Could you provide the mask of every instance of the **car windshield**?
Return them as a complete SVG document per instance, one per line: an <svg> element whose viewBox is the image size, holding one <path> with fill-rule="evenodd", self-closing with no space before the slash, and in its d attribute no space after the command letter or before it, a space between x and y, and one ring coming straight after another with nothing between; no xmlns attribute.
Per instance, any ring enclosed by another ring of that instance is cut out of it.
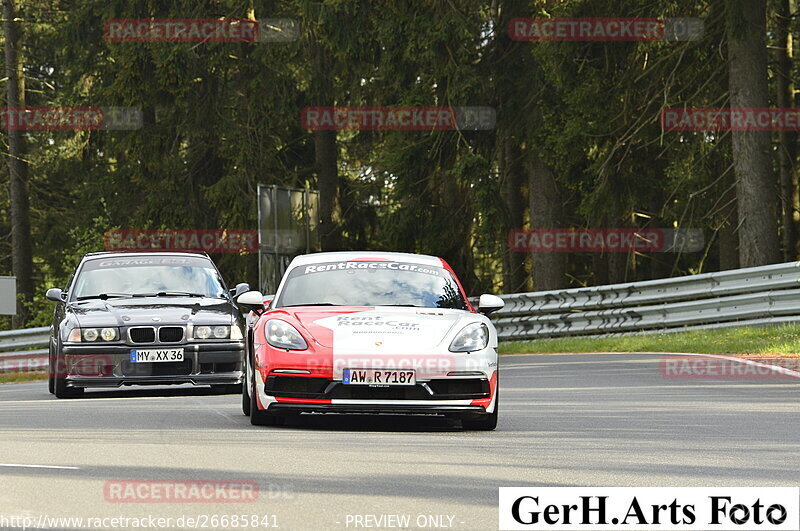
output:
<svg viewBox="0 0 800 531"><path fill-rule="evenodd" d="M467 309L467 305L452 274L440 267L398 262L376 261L351 261L313 264L296 267L290 271L276 302L276 307L311 305L385 306L411 306L415 307Z"/></svg>
<svg viewBox="0 0 800 531"><path fill-rule="evenodd" d="M72 295L74 299L107 298L131 296L199 296L219 298L224 297L225 289L217 271L209 260L197 257L148 257L119 257L90 260L85 263L76 279Z"/></svg>

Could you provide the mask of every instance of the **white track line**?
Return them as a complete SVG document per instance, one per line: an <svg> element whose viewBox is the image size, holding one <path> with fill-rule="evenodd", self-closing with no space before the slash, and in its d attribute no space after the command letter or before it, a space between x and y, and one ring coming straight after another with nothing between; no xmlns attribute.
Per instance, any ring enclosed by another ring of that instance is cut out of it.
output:
<svg viewBox="0 0 800 531"><path fill-rule="evenodd" d="M800 372L778 366L756 362L749 359L714 354L694 353L668 352L606 352L598 351L596 352L562 353L540 353L501 354L501 357L506 357L510 360L515 356L534 355L532 356L563 355L567 356L576 355L595 355L599 354L604 355L628 355L632 354L637 355L668 356L700 356L734 361L763 368L767 368L775 372L796 378L800 378ZM513 369L515 367L508 367L503 370ZM780 357L776 357L775 359L780 359Z"/></svg>
<svg viewBox="0 0 800 531"><path fill-rule="evenodd" d="M49 469L57 469L78 470L81 468L77 467L69 466L47 465L19 464L4 464L0 463L0 467L19 468L26 468Z"/></svg>
<svg viewBox="0 0 800 531"><path fill-rule="evenodd" d="M752 365L763 368L767 368L775 372L796 378L800 378L800 372L775 365L761 363L748 359L729 356L709 354L685 353L662 353L660 354L691 356L703 356L713 358L722 359L730 361L737 361L748 365ZM773 359L780 359L780 357L772 358Z"/></svg>

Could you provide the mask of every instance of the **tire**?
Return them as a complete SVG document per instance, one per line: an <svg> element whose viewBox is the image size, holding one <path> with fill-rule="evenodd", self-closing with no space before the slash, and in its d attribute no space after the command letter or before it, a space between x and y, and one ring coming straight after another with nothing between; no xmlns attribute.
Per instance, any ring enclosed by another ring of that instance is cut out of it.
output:
<svg viewBox="0 0 800 531"><path fill-rule="evenodd" d="M258 408L255 385L255 371L254 369L249 392L250 398L250 420L252 425L263 426L275 426L280 424L283 418Z"/></svg>
<svg viewBox="0 0 800 531"><path fill-rule="evenodd" d="M496 412L482 415L478 420L462 420L462 425L463 429L473 431L491 431L496 428L498 419L497 410Z"/></svg>
<svg viewBox="0 0 800 531"><path fill-rule="evenodd" d="M496 429L498 421L499 401L499 381L498 381L496 393L494 412L482 415L477 419L466 419L462 420L462 426L464 430L481 431L491 431Z"/></svg>
<svg viewBox="0 0 800 531"><path fill-rule="evenodd" d="M68 387L66 378L64 376L66 372L66 364L63 356L56 352L55 357L56 365L54 371L54 394L58 399L67 398L74 398L82 396L84 392L84 388L76 388Z"/></svg>
<svg viewBox="0 0 800 531"><path fill-rule="evenodd" d="M251 412L251 400L249 390L249 378L247 378L247 371L245 371L245 376L244 380L242 384L242 411L245 416L250 416Z"/></svg>
<svg viewBox="0 0 800 531"><path fill-rule="evenodd" d="M48 365L48 390L50 394L54 394L55 390L54 362L52 352L49 352Z"/></svg>
<svg viewBox="0 0 800 531"><path fill-rule="evenodd" d="M84 388L75 388L67 387L65 378L60 378L56 377L54 383L54 394L57 398L61 399L68 398L76 398L82 396L84 392Z"/></svg>
<svg viewBox="0 0 800 531"><path fill-rule="evenodd" d="M251 412L251 400L249 391L250 383L249 367L250 367L249 357L250 346L252 343L252 331L248 330L247 337L244 360L244 372L241 389L242 397L242 411L245 416L250 416Z"/></svg>

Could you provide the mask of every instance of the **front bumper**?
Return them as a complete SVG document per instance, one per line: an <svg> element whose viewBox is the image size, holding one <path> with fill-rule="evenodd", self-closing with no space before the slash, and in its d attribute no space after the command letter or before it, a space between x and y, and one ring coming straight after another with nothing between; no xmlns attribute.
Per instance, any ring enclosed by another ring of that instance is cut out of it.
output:
<svg viewBox="0 0 800 531"><path fill-rule="evenodd" d="M243 379L243 363L245 346L243 341L160 345L63 345L64 377L69 387L119 387L125 385L159 385L180 384L209 385L240 384ZM130 350L144 348L184 348L184 362L134 363L130 362Z"/></svg>
<svg viewBox="0 0 800 531"><path fill-rule="evenodd" d="M270 375L264 385L264 394L278 398L324 400L399 400L422 401L463 400L488 399L491 395L489 379L484 377L461 378L439 378L422 381L412 386L392 386L346 385L339 381L326 378L301 376Z"/></svg>
<svg viewBox="0 0 800 531"><path fill-rule="evenodd" d="M268 411L280 414L316 413L365 414L404 414L427 415L443 415L464 418L473 418L486 413L486 409L482 406L474 405L463 405L459 406L451 405L386 404L343 404L283 403L272 403Z"/></svg>

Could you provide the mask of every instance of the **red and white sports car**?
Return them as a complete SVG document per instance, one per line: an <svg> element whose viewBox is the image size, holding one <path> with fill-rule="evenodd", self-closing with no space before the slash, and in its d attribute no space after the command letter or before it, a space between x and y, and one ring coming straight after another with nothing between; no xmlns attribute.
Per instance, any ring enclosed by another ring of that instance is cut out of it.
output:
<svg viewBox="0 0 800 531"><path fill-rule="evenodd" d="M502 308L503 300L493 295L482 295L477 310L472 307L450 266L442 259L422 255L376 252L336 252L299 256L291 262L274 297L252 291L240 295L236 302L259 315L250 328L242 409L255 425L277 425L285 415L305 412L435 414L460 418L465 429L491 430L496 427L498 415L498 376L497 333L486 314Z"/></svg>

